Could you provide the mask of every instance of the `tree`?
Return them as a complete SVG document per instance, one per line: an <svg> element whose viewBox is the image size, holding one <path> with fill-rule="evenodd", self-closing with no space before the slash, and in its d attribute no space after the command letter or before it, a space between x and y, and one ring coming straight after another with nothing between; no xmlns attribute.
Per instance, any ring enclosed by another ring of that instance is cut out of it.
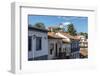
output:
<svg viewBox="0 0 100 76"><path fill-rule="evenodd" d="M53 28L54 33L55 32L58 32L62 30L60 27L56 27L58 28Z"/></svg>
<svg viewBox="0 0 100 76"><path fill-rule="evenodd" d="M84 34L86 38L87 39L88 39L88 35L89 34L85 33Z"/></svg>
<svg viewBox="0 0 100 76"><path fill-rule="evenodd" d="M78 33L81 35L84 35L84 33L82 32Z"/></svg>
<svg viewBox="0 0 100 76"><path fill-rule="evenodd" d="M67 31L69 33L71 33L69 34L74 36L77 35L76 31L77 33L76 29L75 29L73 24L68 24Z"/></svg>
<svg viewBox="0 0 100 76"><path fill-rule="evenodd" d="M88 39L88 34L83 32L80 32L80 36L81 35L85 36L86 39Z"/></svg>
<svg viewBox="0 0 100 76"><path fill-rule="evenodd" d="M45 27L44 23L39 22L35 24L34 27L40 28L41 29L45 29Z"/></svg>

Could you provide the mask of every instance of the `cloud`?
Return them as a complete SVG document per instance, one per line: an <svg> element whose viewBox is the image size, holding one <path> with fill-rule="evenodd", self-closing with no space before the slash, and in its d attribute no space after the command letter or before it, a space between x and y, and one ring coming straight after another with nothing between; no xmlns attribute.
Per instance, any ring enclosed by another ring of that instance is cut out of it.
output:
<svg viewBox="0 0 100 76"><path fill-rule="evenodd" d="M64 22L63 25L65 26L69 24L71 24L71 22Z"/></svg>
<svg viewBox="0 0 100 76"><path fill-rule="evenodd" d="M67 21L78 20L82 20L87 18L87 17L75 16L58 16L59 19L63 19Z"/></svg>

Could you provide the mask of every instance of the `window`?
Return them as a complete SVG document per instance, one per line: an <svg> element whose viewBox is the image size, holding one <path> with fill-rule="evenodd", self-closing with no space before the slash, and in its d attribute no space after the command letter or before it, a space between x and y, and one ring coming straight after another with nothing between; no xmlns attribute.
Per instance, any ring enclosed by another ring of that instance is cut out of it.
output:
<svg viewBox="0 0 100 76"><path fill-rule="evenodd" d="M52 55L54 48L54 44L52 42L50 45L50 54Z"/></svg>
<svg viewBox="0 0 100 76"><path fill-rule="evenodd" d="M66 47L65 50L66 52Z"/></svg>
<svg viewBox="0 0 100 76"><path fill-rule="evenodd" d="M73 43L71 43L71 48L73 48Z"/></svg>
<svg viewBox="0 0 100 76"><path fill-rule="evenodd" d="M53 49L50 49L50 53L52 56Z"/></svg>
<svg viewBox="0 0 100 76"><path fill-rule="evenodd" d="M61 47L60 46L59 51L61 51Z"/></svg>
<svg viewBox="0 0 100 76"><path fill-rule="evenodd" d="M42 39L41 37L36 37L36 48L37 52L39 50L41 50L42 42L41 38Z"/></svg>
<svg viewBox="0 0 100 76"><path fill-rule="evenodd" d="M32 36L29 36L28 39L28 51L32 51Z"/></svg>

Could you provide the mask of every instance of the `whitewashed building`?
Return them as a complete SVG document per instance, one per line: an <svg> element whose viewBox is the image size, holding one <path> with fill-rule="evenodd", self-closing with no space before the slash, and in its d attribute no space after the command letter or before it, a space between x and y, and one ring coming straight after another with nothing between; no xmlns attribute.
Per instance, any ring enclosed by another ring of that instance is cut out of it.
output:
<svg viewBox="0 0 100 76"><path fill-rule="evenodd" d="M48 59L55 59L59 58L60 54L62 51L62 38L58 36L53 32L48 32L48 53L49 51L48 55Z"/></svg>
<svg viewBox="0 0 100 76"><path fill-rule="evenodd" d="M88 47L88 39L86 39L86 37L82 35L78 36L80 37L80 47Z"/></svg>
<svg viewBox="0 0 100 76"><path fill-rule="evenodd" d="M70 58L71 50L70 38L64 35L66 33L62 33L58 32L57 33L53 32L49 32L48 35L48 40L49 52L49 56L48 54L49 59L53 59L57 58L62 59L60 58L65 59L63 58L67 59L68 58L69 59Z"/></svg>
<svg viewBox="0 0 100 76"><path fill-rule="evenodd" d="M44 60L48 59L48 37L47 33L48 31L44 29L40 29L35 27L28 27L28 60Z"/></svg>
<svg viewBox="0 0 100 76"><path fill-rule="evenodd" d="M82 35L79 35L80 41L80 58L87 58L88 56L88 39L86 39L86 37Z"/></svg>
<svg viewBox="0 0 100 76"><path fill-rule="evenodd" d="M73 36L67 33L61 32L57 33L57 35L58 35L65 38L69 44L66 44L67 49L66 52L67 56L72 59L75 58L80 58L80 54L79 50L80 52L79 42L79 38L78 38L75 36ZM64 43L63 45L65 45Z"/></svg>
<svg viewBox="0 0 100 76"><path fill-rule="evenodd" d="M67 33L61 32L59 32L55 34L63 38L62 41L62 51L66 53L66 58L68 58L69 60L71 53L71 43L70 45L71 41L70 38Z"/></svg>
<svg viewBox="0 0 100 76"><path fill-rule="evenodd" d="M68 59L70 58L71 51L71 47L70 42L69 43L66 39L62 39L63 43L62 41L63 44L62 45L63 52L65 52L67 60Z"/></svg>

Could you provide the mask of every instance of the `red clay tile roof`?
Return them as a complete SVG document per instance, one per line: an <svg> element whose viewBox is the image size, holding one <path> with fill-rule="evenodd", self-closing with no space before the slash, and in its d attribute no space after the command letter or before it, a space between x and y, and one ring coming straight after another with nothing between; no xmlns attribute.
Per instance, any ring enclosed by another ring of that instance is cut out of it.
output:
<svg viewBox="0 0 100 76"><path fill-rule="evenodd" d="M63 39L63 38L55 34L57 33L53 32L48 32L48 38L59 39Z"/></svg>
<svg viewBox="0 0 100 76"><path fill-rule="evenodd" d="M61 34L71 39L79 40L80 38L77 36L73 36L68 33L64 32L60 32Z"/></svg>
<svg viewBox="0 0 100 76"><path fill-rule="evenodd" d="M78 40L80 40L79 36L73 36L66 32L58 32L65 36L71 39ZM61 37L55 34L57 33L54 32L48 32L48 38L56 38L63 39L63 37Z"/></svg>

